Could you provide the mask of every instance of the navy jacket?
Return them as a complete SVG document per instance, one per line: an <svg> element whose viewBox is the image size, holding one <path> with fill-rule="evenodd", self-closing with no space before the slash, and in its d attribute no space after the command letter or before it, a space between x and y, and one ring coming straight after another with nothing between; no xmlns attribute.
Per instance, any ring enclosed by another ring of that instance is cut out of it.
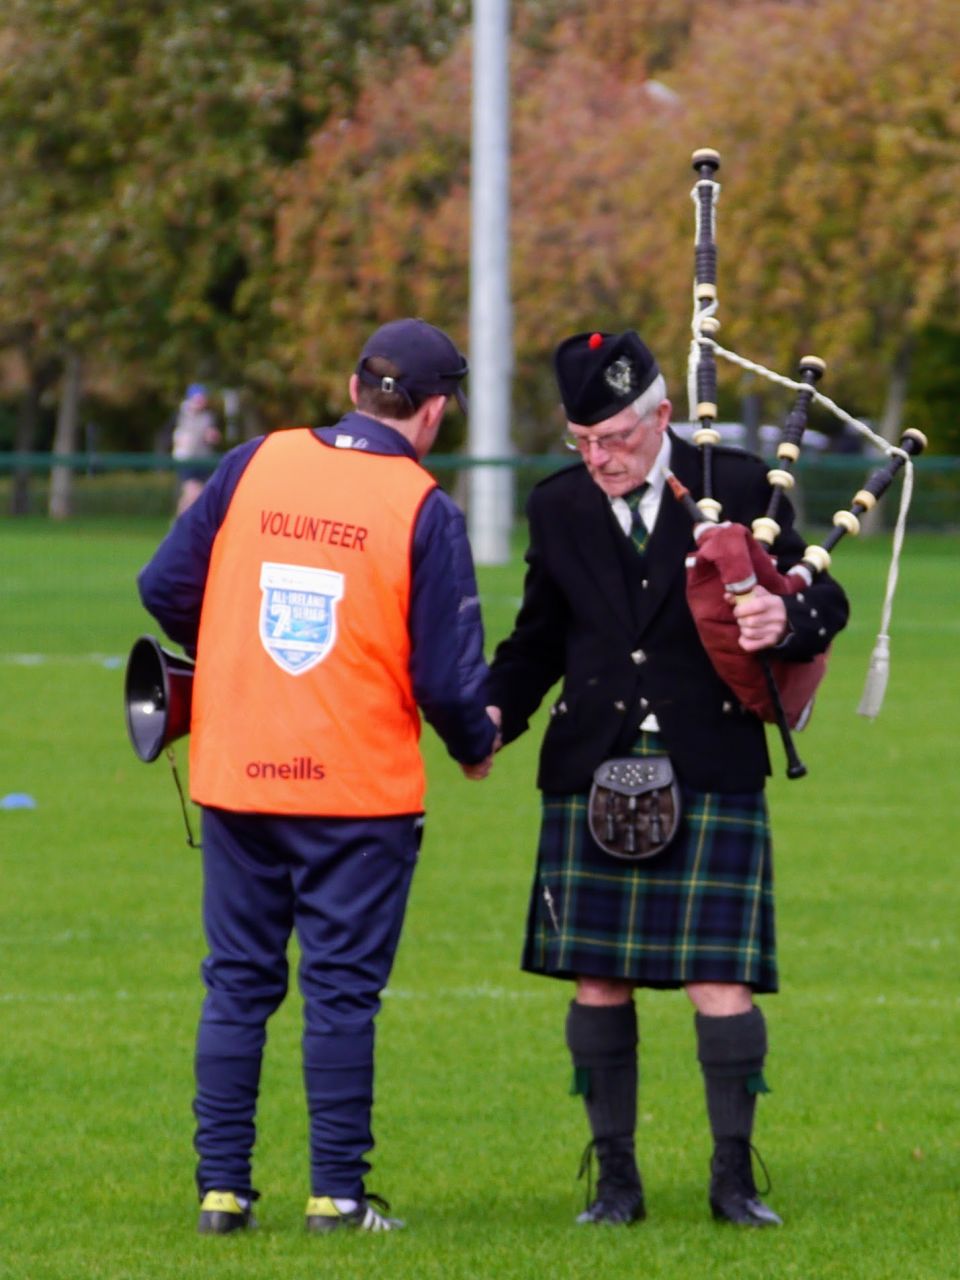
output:
<svg viewBox="0 0 960 1280"><path fill-rule="evenodd" d="M487 671L483 655L483 632L474 567L461 511L439 487L428 495L417 518L412 549L410 618L412 686L418 705L456 760L467 765L484 759L492 748L495 731L484 710L483 692ZM241 475L265 437L260 437L226 454L197 501L179 518L137 580L143 603L169 637L190 652L195 650L208 567L213 544ZM416 458L412 445L399 432L364 414L352 412L334 426L317 429L316 436L332 446L336 437L349 437L352 447L380 454L403 454Z"/></svg>

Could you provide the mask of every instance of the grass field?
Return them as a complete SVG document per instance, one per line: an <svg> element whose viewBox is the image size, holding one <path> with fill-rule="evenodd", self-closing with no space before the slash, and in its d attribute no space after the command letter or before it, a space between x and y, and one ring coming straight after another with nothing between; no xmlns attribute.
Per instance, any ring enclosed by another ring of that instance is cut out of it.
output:
<svg viewBox="0 0 960 1280"><path fill-rule="evenodd" d="M781 1232L744 1233L712 1224L706 1208L707 1132L689 1008L681 993L641 994L642 1076L639 1147L648 1192L649 1222L628 1232L574 1228L584 1191L574 1178L587 1133L579 1101L569 1097L563 1021L568 989L517 971L538 815L534 733L502 755L489 782L469 785L428 732L428 829L398 962L380 1021L373 1189L387 1195L410 1228L397 1236L314 1239L301 1231L307 1188L306 1127L299 1072L299 999L293 994L271 1025L259 1122L260 1231L243 1238L197 1238L192 1177L191 1056L200 992L199 876L165 762L142 766L128 747L122 722L122 658L148 622L137 601L133 578L163 532L159 521L91 522L55 528L33 521L0 523L0 795L31 794L35 810L0 810L0 1171L0 1276L28 1280L231 1280L537 1278L937 1278L960 1277L960 897L957 856L960 588L958 539L908 538L894 615L891 683L881 718L869 723L854 714L880 613L888 540L843 544L835 563L853 601L854 621L837 643L812 726L799 738L809 777L786 783L777 741L771 799L775 825L782 994L765 1001L772 1045L756 1137L774 1178L769 1200L787 1220ZM480 573L490 641L508 628L520 589L521 564Z"/></svg>

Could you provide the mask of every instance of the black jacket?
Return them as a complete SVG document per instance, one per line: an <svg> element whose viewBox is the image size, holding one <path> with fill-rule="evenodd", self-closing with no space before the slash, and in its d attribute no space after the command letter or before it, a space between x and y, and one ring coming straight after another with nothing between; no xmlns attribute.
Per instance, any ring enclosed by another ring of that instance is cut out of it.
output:
<svg viewBox="0 0 960 1280"><path fill-rule="evenodd" d="M541 750L537 786L554 794L588 789L595 767L609 756L627 753L647 712L654 712L680 780L698 789L730 792L760 790L770 769L764 728L715 672L700 641L686 601L684 559L694 546L689 515L665 488L656 524L642 560L620 529L607 498L581 463L548 477L534 488L527 506L530 536L524 594L512 634L498 646L490 672L489 702L502 708L504 743L520 735L551 686L563 679ZM840 586L825 574L799 596L785 598L791 635L777 655L802 662L823 651L848 618L847 600ZM714 449L714 494L723 503L723 518L748 524L766 510L770 492L764 462L737 449ZM700 451L673 436L671 468L696 497L702 493ZM774 547L781 571L801 559L805 544L793 528L793 511L784 499L777 516L783 529Z"/></svg>

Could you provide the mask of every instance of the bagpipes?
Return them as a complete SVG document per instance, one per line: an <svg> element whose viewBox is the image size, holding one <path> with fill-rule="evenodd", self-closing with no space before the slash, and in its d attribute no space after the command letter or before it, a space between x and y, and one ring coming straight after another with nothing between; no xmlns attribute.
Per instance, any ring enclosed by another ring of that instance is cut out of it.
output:
<svg viewBox="0 0 960 1280"><path fill-rule="evenodd" d="M752 654L739 647L739 628L727 598L745 599L759 586L774 594L788 596L801 592L829 569L832 550L844 535L859 533L861 516L873 509L902 467L906 469L880 629L858 712L872 718L880 711L889 669L889 621L913 479L912 461L928 443L922 432L909 428L894 446L815 389L826 367L816 355L801 359L798 380L791 380L722 348L718 343L716 209L720 188L715 177L721 160L716 150L705 148L693 152L692 162L698 177L691 194L696 210L694 303L688 381L691 422L698 422L692 438L701 452L703 496L696 501L676 477L667 472L666 481L693 521L697 549L687 562L687 598L700 638L717 672L749 710L778 727L787 759L787 777L796 779L807 773L792 740L791 729L804 727L826 668L826 653L808 662L788 662L771 650ZM713 449L722 439L717 429L717 355L796 392L777 450L778 465L767 472L771 490L767 511L753 520L751 528L721 521L722 508L713 491ZM807 546L800 562L781 574L770 551L781 529L776 519L784 493L795 485L793 467L798 459L810 405L814 399L885 452L888 461L873 472L845 510L834 513L831 530L821 545Z"/></svg>

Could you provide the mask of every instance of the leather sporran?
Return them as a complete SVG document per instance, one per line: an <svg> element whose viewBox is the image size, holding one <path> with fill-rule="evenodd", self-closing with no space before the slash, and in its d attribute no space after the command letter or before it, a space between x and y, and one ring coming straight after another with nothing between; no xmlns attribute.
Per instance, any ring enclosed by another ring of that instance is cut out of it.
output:
<svg viewBox="0 0 960 1280"><path fill-rule="evenodd" d="M681 797L669 756L655 756L608 759L596 769L588 800L587 811L589 830L596 843L610 855L631 862L652 857L661 852L675 836L681 816Z"/></svg>

